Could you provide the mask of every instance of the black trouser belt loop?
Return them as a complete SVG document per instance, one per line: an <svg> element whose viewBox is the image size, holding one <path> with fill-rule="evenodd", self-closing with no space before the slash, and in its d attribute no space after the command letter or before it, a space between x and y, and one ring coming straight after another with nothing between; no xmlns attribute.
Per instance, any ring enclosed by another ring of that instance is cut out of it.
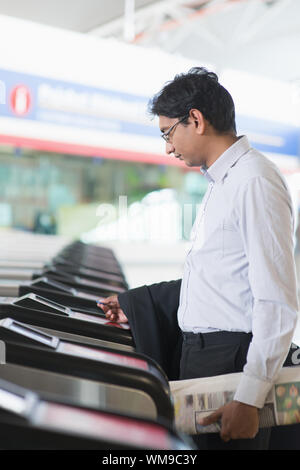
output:
<svg viewBox="0 0 300 470"><path fill-rule="evenodd" d="M205 344L205 337L203 333L184 332L183 333L183 341L189 343L189 344L198 343L200 342L201 348L204 348Z"/></svg>

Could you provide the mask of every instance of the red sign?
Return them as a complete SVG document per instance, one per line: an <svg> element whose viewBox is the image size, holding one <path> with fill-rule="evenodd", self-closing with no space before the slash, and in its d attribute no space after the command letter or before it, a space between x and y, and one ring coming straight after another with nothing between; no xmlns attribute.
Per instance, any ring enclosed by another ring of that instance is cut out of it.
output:
<svg viewBox="0 0 300 470"><path fill-rule="evenodd" d="M138 369L149 370L148 364L145 360L138 358L127 356L124 354L113 353L106 351L98 349L94 349L83 346L65 342L61 342L58 348L58 352L60 352L71 355L91 359L96 361L100 361L117 365L121 366L130 367Z"/></svg>
<svg viewBox="0 0 300 470"><path fill-rule="evenodd" d="M19 116L23 116L27 114L30 108L31 104L31 96L30 91L28 87L24 85L18 85L13 89L11 93L10 100L11 107L14 113Z"/></svg>
<svg viewBox="0 0 300 470"><path fill-rule="evenodd" d="M135 446L144 448L168 450L172 448L172 443L167 431L159 424L140 421L133 418L110 415L95 411L95 412L54 403L42 403L38 411L36 421L39 425L43 425L48 428L59 429L77 434L85 435L89 435L95 438L130 444Z"/></svg>

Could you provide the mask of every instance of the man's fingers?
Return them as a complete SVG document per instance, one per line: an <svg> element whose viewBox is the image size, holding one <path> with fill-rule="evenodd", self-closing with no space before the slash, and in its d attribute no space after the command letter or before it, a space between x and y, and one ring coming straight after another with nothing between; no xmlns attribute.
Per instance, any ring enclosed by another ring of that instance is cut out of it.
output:
<svg viewBox="0 0 300 470"><path fill-rule="evenodd" d="M223 413L223 407L222 407L217 410L208 416L200 420L200 424L204 426L211 425L209 424L219 423L221 427L220 432L220 436L223 441L226 442L230 441L231 438L230 433L226 427L221 421Z"/></svg>
<svg viewBox="0 0 300 470"><path fill-rule="evenodd" d="M109 309L105 314L106 318L110 318L111 319L112 317L116 317L118 312L118 311L113 309Z"/></svg>
<svg viewBox="0 0 300 470"><path fill-rule="evenodd" d="M200 424L204 426L220 421L220 420L222 417L222 408L220 408L208 416L200 420Z"/></svg>
<svg viewBox="0 0 300 470"><path fill-rule="evenodd" d="M109 310L105 315L107 319L113 322L122 323L127 323L128 321L127 317L121 309L118 309L114 310Z"/></svg>
<svg viewBox="0 0 300 470"><path fill-rule="evenodd" d="M125 323L129 321L120 306L117 295L114 295L109 297L103 299L103 298L99 299L97 305L102 309L105 314L106 319L107 319L112 322L121 323Z"/></svg>
<svg viewBox="0 0 300 470"><path fill-rule="evenodd" d="M100 298L97 304L98 306L104 310L110 307L111 306L120 307L118 300L118 296L116 295L112 295L112 296L105 298Z"/></svg>
<svg viewBox="0 0 300 470"><path fill-rule="evenodd" d="M108 315L106 315L106 319L112 322L114 322L116 319L116 315L112 314Z"/></svg>
<svg viewBox="0 0 300 470"><path fill-rule="evenodd" d="M109 300L111 301L99 301L98 304L100 306L106 306L115 305L119 305L117 301Z"/></svg>

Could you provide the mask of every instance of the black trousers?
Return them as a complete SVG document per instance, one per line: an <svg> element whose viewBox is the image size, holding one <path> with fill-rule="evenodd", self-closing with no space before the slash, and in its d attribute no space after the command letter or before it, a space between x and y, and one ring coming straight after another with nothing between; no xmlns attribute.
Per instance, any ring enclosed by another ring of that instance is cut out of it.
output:
<svg viewBox="0 0 300 470"><path fill-rule="evenodd" d="M252 337L251 333L221 331L203 334L183 333L183 339L182 352L180 364L180 380L195 378L207 377L237 372L242 372L244 366L246 362L247 354ZM194 436L194 440L198 448L204 450L268 450L271 428L260 429L255 439L242 439L232 440L225 442L221 439L219 434L214 433Z"/></svg>

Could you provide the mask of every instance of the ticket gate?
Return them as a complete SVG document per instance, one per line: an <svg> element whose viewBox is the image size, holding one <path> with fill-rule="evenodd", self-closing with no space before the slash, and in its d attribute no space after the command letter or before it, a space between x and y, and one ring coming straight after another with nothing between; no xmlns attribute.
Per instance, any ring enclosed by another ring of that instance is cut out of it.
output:
<svg viewBox="0 0 300 470"><path fill-rule="evenodd" d="M32 272L31 279L33 280L39 277L48 276L66 277L71 276L75 277L74 281L83 283L87 286L95 287L99 290L101 288L118 288L123 290L129 288L125 280L122 276L107 273L99 271L97 273L95 270L92 274L90 270L79 269L77 270L75 269L73 270L66 266L60 268L54 265L50 265L42 271L36 272ZM106 284L103 287L102 284Z"/></svg>
<svg viewBox="0 0 300 470"><path fill-rule="evenodd" d="M113 292L116 294L122 293L126 291L125 287L119 286L114 282L104 282L88 280L83 277L73 275L60 270L54 269L48 269L46 277L57 281L88 294L92 294L96 295Z"/></svg>
<svg viewBox="0 0 300 470"><path fill-rule="evenodd" d="M88 244L86 244L80 241L75 241L61 247L59 253L66 253L67 255L70 253L75 253L86 256L89 255L97 256L103 258L103 259L116 264L119 264L114 252L111 248L103 246Z"/></svg>
<svg viewBox="0 0 300 470"><path fill-rule="evenodd" d="M47 276L42 276L38 277L33 274L34 281L36 281L45 277L50 280L53 280L61 283L68 287L74 288L78 295L84 296L84 293L87 298L95 298L91 296L110 295L111 293L118 294L122 293L126 291L125 287L118 286L115 282L98 282L83 278L84 277L76 276L53 268L47 270ZM8 281L4 280L0 281L0 288L11 286L12 293L14 286L22 283L27 284L27 282L22 279L15 278Z"/></svg>
<svg viewBox="0 0 300 470"><path fill-rule="evenodd" d="M128 324L119 324L108 321L100 309L98 314L87 314L76 311L35 294L31 293L19 298L0 298L0 318L4 318L8 316L16 320L38 328L45 332L63 339L99 346L109 347L115 349L133 351L134 345Z"/></svg>
<svg viewBox="0 0 300 470"><path fill-rule="evenodd" d="M53 257L51 262L55 264L69 264L81 266L81 267L94 270L101 270L108 273L118 275L122 275L122 271L119 265L114 263L112 264L108 262L104 262L102 258L95 259L95 256L82 257L84 256L76 257L69 255L59 254Z"/></svg>
<svg viewBox="0 0 300 470"><path fill-rule="evenodd" d="M20 386L31 388L47 397L54 397L59 396L72 400L74 404L114 410L153 419L162 418L172 423L174 416L174 411L168 381L162 369L151 359L143 355L127 351L123 352L112 349L81 345L81 344L63 340L10 318L0 319L0 339L5 345L5 363L0 366L0 378L7 380Z"/></svg>
<svg viewBox="0 0 300 470"><path fill-rule="evenodd" d="M57 254L69 258L76 258L80 262L83 260L91 260L93 265L94 261L96 261L104 264L108 266L111 266L117 269L121 272L122 270L120 264L114 254L113 251L104 247L98 247L90 245L86 245L75 243L73 243L63 247Z"/></svg>
<svg viewBox="0 0 300 470"><path fill-rule="evenodd" d="M89 243L85 243L79 240L75 240L69 244L62 247L60 251L61 252L76 251L82 253L88 253L97 255L110 260L118 261L116 257L112 248L106 246L94 245Z"/></svg>
<svg viewBox="0 0 300 470"><path fill-rule="evenodd" d="M58 253L46 267L56 266L57 269L69 270L70 274L76 275L93 279L100 279L108 281L109 277L113 277L123 284L120 287L128 288L122 269L111 249L96 246L86 245L80 242L75 242L75 243L66 247Z"/></svg>
<svg viewBox="0 0 300 470"><path fill-rule="evenodd" d="M42 400L58 398L68 400L72 406L90 407L96 409L112 410L116 413L126 413L143 418L173 420L173 407L166 375L150 358L135 354L131 335L127 325L113 325L105 319L104 313L97 305L99 298L123 292L128 288L120 266L108 251L103 250L100 256L98 247L83 247L76 245L62 249L47 265L40 268L27 269L25 263L21 268L23 272L22 281L9 283L7 280L0 283L0 295L13 296L13 299L0 302L0 340L4 342L6 349L6 364L0 366L0 378L8 380L16 385L28 387L40 393ZM8 271L15 268L6 267Z"/></svg>
<svg viewBox="0 0 300 470"><path fill-rule="evenodd" d="M128 289L128 285L123 276L107 273L103 271L99 271L86 269L73 265L59 265L49 264L42 269L36 269L12 267L0 267L0 279L9 279L30 281L45 276L49 275L64 276L69 275L77 277L86 281L89 280L96 283L108 283L112 286Z"/></svg>
<svg viewBox="0 0 300 470"><path fill-rule="evenodd" d="M88 245L77 241L65 247L55 254L59 268L64 268L66 274L69 267L69 275L78 277L72 282L82 282L86 275L91 281L103 284L111 284L123 289L128 287L123 274L122 269L113 252L110 248ZM20 262L15 256L15 252L10 252L13 256L11 260L0 260L0 279L15 279L30 280L35 278L36 276L41 277L44 273L45 269L50 269L49 273L54 274L52 268L56 269L56 265L53 264L53 260L46 261L47 257L45 253L47 249L38 252L42 254L42 258L48 263L38 264L35 255L35 250L31 247L32 256L36 260L32 263L31 259L26 256L24 258L24 253L20 252ZM82 267L83 262L90 267L86 269ZM12 244L9 236L7 243ZM54 272L57 276L62 274ZM95 285L94 288L97 289L100 287ZM34 274L34 270L39 271ZM85 274L82 270L87 271ZM87 286L92 288L94 286ZM25 251L27 255L27 249Z"/></svg>
<svg viewBox="0 0 300 470"><path fill-rule="evenodd" d="M100 310L97 304L100 297L105 297L116 294L114 291L101 291L96 295L80 291L61 282L47 277L42 277L30 282L11 280L5 281L0 279L0 295L10 297L19 297L29 293L35 293L49 299L71 308L76 308L77 311L90 314L99 314Z"/></svg>
<svg viewBox="0 0 300 470"><path fill-rule="evenodd" d="M72 251L61 253L57 256L63 257L65 259L74 261L79 264L88 268L92 268L96 269L103 268L105 271L120 275L122 273L122 269L118 262L113 260L109 260L100 256L92 254L80 253Z"/></svg>
<svg viewBox="0 0 300 470"><path fill-rule="evenodd" d="M44 270L45 274L47 273L47 269L55 268L74 275L78 275L87 279L96 280L112 280L121 283L121 288L123 285L126 289L128 286L124 276L120 273L116 274L108 272L100 268L96 269L89 268L85 268L74 262L69 261L67 262L62 258L56 256L56 259L45 265Z"/></svg>
<svg viewBox="0 0 300 470"><path fill-rule="evenodd" d="M119 414L102 410L98 410L74 406L66 401L45 400L29 389L19 387L11 383L0 379L0 450L63 450L70 449L79 450L88 449L101 450L105 449L116 450L148 449L167 450L189 450L193 449L192 443L178 435L174 429L164 424L148 420Z"/></svg>
<svg viewBox="0 0 300 470"><path fill-rule="evenodd" d="M112 248L108 247L90 244L87 244L79 240L76 240L69 244L62 247L59 252L62 253L76 252L86 254L92 254L97 256L101 256L103 259L118 261L116 257Z"/></svg>
<svg viewBox="0 0 300 470"><path fill-rule="evenodd" d="M121 293L126 290L122 288L115 288L114 286L104 285L98 289L96 289L94 293L90 293L86 287L87 286L82 285L80 290L72 286L70 279L71 275L66 281L59 279L46 276L37 278L33 281L11 280L0 280L0 293L4 295L13 296L23 295L24 289L39 287L44 289L48 289L61 291L83 299L95 301L101 296L107 296Z"/></svg>

